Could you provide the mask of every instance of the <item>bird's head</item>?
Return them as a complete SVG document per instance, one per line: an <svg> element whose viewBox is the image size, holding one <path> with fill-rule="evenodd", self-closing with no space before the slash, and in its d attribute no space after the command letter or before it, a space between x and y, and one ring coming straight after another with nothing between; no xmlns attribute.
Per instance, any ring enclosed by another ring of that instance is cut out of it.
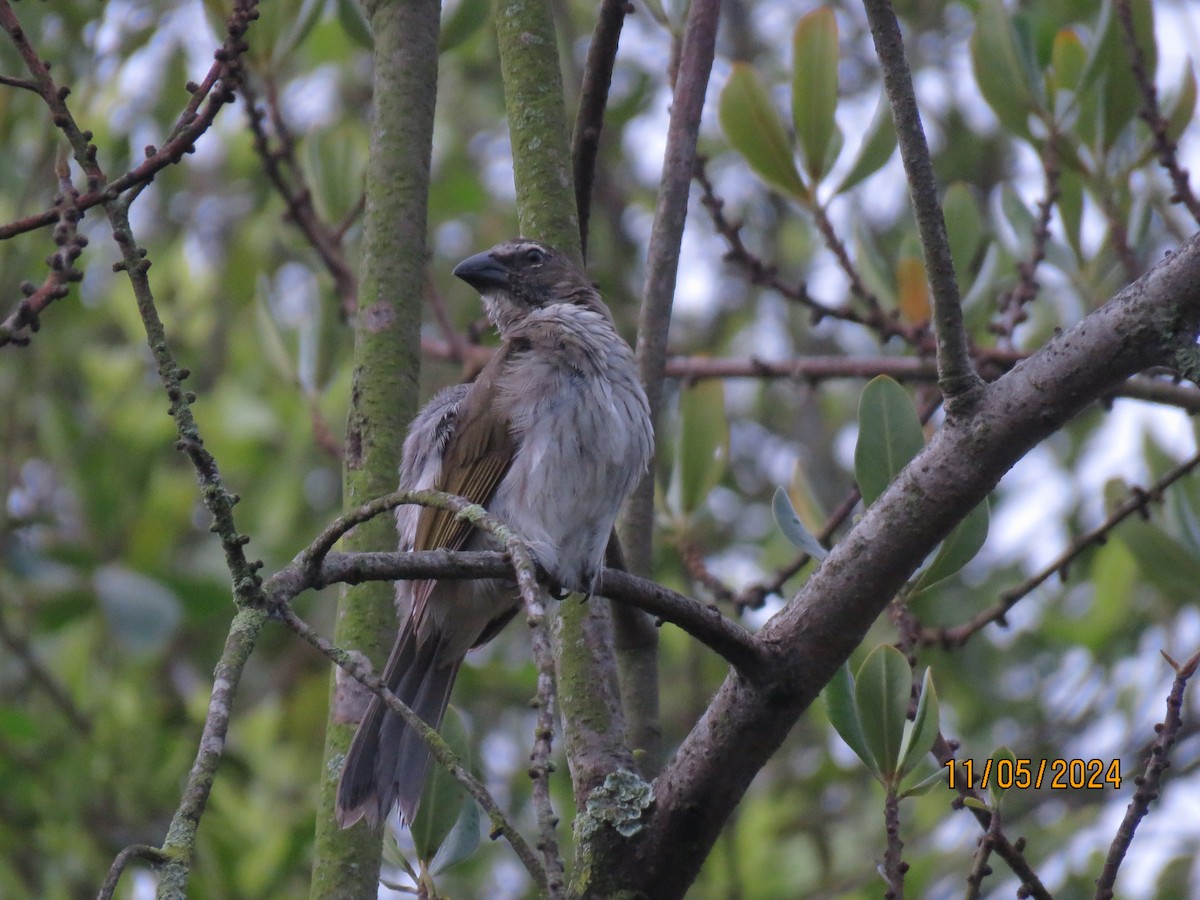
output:
<svg viewBox="0 0 1200 900"><path fill-rule="evenodd" d="M587 307L608 316L608 311L585 274L569 256L537 240L519 238L503 242L486 251L470 256L455 267L452 273L476 289L482 296L489 317L503 336L517 323L525 319L532 311L559 304Z"/></svg>

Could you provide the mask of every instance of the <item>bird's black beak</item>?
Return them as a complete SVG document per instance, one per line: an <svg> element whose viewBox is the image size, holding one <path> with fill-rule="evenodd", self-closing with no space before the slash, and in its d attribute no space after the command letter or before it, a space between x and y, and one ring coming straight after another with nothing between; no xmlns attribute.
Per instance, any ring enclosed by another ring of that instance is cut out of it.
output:
<svg viewBox="0 0 1200 900"><path fill-rule="evenodd" d="M453 270L453 274L463 280L482 293L490 289L507 287L509 280L509 270L487 251L470 256L460 262Z"/></svg>

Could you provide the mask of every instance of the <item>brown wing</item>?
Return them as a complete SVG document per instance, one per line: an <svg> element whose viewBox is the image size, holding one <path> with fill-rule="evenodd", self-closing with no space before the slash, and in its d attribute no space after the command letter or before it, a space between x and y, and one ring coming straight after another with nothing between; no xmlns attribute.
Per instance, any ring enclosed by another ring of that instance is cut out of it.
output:
<svg viewBox="0 0 1200 900"><path fill-rule="evenodd" d="M492 498L501 480L509 468L517 448L507 417L496 414L496 378L507 354L502 349L484 369L463 401L455 428L444 452L441 474L435 485L436 489L461 496L477 504L486 505ZM414 547L417 550L461 548L472 528L470 524L457 519L453 513L441 509L423 508L418 518Z"/></svg>

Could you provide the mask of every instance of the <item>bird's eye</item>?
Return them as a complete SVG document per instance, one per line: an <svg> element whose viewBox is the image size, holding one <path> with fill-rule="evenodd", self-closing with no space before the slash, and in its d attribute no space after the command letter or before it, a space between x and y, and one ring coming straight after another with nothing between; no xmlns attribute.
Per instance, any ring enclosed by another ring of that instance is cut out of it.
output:
<svg viewBox="0 0 1200 900"><path fill-rule="evenodd" d="M536 265L542 263L545 258L545 254L541 249L534 247L530 247L525 254L526 260L530 263Z"/></svg>

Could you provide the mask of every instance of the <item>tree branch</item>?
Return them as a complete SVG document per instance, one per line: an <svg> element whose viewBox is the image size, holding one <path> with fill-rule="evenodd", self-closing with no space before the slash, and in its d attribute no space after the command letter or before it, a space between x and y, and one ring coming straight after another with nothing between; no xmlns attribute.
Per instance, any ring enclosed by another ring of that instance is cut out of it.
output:
<svg viewBox="0 0 1200 900"><path fill-rule="evenodd" d="M764 626L757 636L771 658L767 685L757 687L733 671L653 786L657 800L642 831L609 860L621 885L663 899L682 896L744 790L914 569L963 516L990 492L1003 474L1035 445L1134 372L1171 361L1180 350L1192 347L1200 328L1200 239L1198 235L1119 295L985 389L970 416L951 417L834 549L794 600Z"/></svg>
<svg viewBox="0 0 1200 900"><path fill-rule="evenodd" d="M1176 663L1167 655L1163 654L1176 673L1167 702L1167 713L1164 722L1155 726L1156 736L1148 754L1144 773L1136 780L1137 788L1127 808L1126 813L1109 849L1101 875L1097 880L1096 900L1110 900L1114 895L1113 889L1119 868L1132 842L1137 826L1148 813L1150 803L1157 799L1163 775L1170 763L1168 756L1182 726L1183 697L1187 684L1200 665L1200 651L1181 665Z"/></svg>
<svg viewBox="0 0 1200 900"><path fill-rule="evenodd" d="M628 0L601 0L596 24L586 58L578 109L572 139L572 159L577 212L579 221L581 253L586 261L591 203L600 140L619 40L625 16L633 12L633 7Z"/></svg>
<svg viewBox="0 0 1200 900"><path fill-rule="evenodd" d="M931 289L933 324L937 345L939 384L946 399L947 412L952 415L975 401L981 392L982 383L972 366L955 275L933 168L921 121L898 22L889 0L864 0L875 48L883 70L884 82L891 106L898 143L905 169L924 254L927 278Z"/></svg>

